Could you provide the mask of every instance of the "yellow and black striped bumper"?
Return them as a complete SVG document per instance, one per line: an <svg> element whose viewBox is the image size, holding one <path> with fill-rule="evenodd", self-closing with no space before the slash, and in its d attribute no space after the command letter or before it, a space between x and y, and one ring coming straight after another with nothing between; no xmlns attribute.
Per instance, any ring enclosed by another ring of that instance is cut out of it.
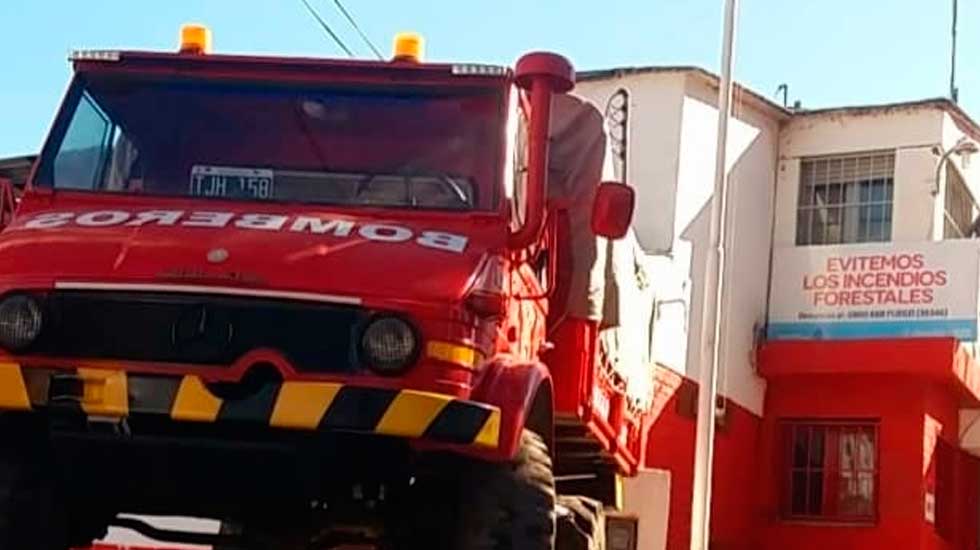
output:
<svg viewBox="0 0 980 550"><path fill-rule="evenodd" d="M275 428L318 430L351 431L429 440L453 444L495 448L499 443L500 408L434 393L413 390L378 388L326 382L290 381L268 385L249 397L236 400L222 400L209 391L199 377L192 375L176 376L128 374L124 371L95 369L60 370L24 368L17 364L0 362L0 410L30 410L44 408L59 401L72 401L91 417L123 417L135 414L167 415L175 421L212 423L226 421L251 422Z"/></svg>

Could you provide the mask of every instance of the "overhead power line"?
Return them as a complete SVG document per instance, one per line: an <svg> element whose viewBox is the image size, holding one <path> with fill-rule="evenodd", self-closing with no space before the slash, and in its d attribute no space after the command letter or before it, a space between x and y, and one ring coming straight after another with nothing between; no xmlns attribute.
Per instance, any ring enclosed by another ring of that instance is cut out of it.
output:
<svg viewBox="0 0 980 550"><path fill-rule="evenodd" d="M354 57L353 53L340 38L320 16L309 3L307 0L301 0L301 1L311 15L319 24L322 28L343 51L350 57Z"/></svg>
<svg viewBox="0 0 980 550"><path fill-rule="evenodd" d="M349 13L340 0L333 0L333 1L337 8L365 43L373 52L377 56L379 60L383 60L384 58L380 51L372 42L369 38L361 29L351 14Z"/></svg>

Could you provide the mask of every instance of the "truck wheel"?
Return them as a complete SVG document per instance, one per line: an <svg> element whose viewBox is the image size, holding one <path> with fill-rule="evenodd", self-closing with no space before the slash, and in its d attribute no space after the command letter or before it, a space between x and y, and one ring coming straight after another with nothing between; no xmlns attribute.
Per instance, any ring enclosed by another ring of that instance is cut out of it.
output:
<svg viewBox="0 0 980 550"><path fill-rule="evenodd" d="M567 496L563 495L558 497L557 541L556 548L560 550L605 550L605 514L603 504L596 500L580 496Z"/></svg>
<svg viewBox="0 0 980 550"><path fill-rule="evenodd" d="M34 549L39 550L66 550L72 542L69 538L68 518L64 503L58 498L57 489L52 477L52 471L45 471L44 461L10 450L0 453L0 550Z"/></svg>
<svg viewBox="0 0 980 550"><path fill-rule="evenodd" d="M553 550L555 535L555 484L550 453L542 437L533 431L523 430L517 457L509 464L481 464L465 486L467 490L460 502L459 544L454 547L460 550Z"/></svg>

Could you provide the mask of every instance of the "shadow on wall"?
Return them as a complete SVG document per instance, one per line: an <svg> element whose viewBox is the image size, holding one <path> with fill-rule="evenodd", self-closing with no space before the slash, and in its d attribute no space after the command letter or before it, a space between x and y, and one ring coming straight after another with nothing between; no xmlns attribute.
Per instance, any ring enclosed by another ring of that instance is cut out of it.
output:
<svg viewBox="0 0 980 550"><path fill-rule="evenodd" d="M762 167L772 167L768 160L774 156L771 145L758 134L734 164L730 172L727 203L728 227L726 234L726 300L723 304L724 325L731 328L722 336L720 354L719 392L725 395L734 367L747 366L753 351L755 326L765 321L765 306L769 273L769 252L771 240L771 214L774 173L761 174ZM704 295L705 263L710 245L709 236L711 200L709 195L689 224L683 228L679 238L688 243L691 249L689 271L692 282L690 317L691 330L688 336L687 373L690 378L698 378L700 366L700 333ZM735 374L742 386L751 385L760 409L764 385L748 367ZM747 396L736 394L736 398L744 402Z"/></svg>

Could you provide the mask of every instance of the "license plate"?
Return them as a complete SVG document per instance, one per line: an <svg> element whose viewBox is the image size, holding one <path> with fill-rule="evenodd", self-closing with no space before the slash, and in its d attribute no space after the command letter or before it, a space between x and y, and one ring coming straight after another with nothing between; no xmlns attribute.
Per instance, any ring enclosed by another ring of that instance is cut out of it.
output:
<svg viewBox="0 0 980 550"><path fill-rule="evenodd" d="M271 199L274 195L274 175L272 170L264 169L207 166L194 166L191 173L190 190L190 196L241 199Z"/></svg>

